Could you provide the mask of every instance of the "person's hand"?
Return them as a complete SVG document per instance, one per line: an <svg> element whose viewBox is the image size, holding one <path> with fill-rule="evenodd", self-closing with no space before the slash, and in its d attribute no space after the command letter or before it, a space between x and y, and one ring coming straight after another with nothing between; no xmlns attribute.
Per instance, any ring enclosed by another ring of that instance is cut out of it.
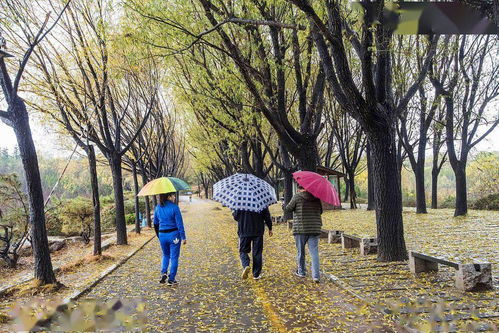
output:
<svg viewBox="0 0 499 333"><path fill-rule="evenodd" d="M272 237L273 235L273 234L272 230L269 230L269 237Z"/></svg>
<svg viewBox="0 0 499 333"><path fill-rule="evenodd" d="M186 245L186 240L185 238L182 242L183 245Z"/></svg>

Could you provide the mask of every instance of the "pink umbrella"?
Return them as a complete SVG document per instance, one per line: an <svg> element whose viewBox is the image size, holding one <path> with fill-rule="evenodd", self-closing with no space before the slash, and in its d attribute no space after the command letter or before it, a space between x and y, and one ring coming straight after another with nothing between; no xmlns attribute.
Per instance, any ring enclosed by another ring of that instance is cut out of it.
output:
<svg viewBox="0 0 499 333"><path fill-rule="evenodd" d="M299 171L293 173L293 177L297 183L314 196L325 202L334 206L340 206L340 200L335 188L327 179L317 173L309 171Z"/></svg>

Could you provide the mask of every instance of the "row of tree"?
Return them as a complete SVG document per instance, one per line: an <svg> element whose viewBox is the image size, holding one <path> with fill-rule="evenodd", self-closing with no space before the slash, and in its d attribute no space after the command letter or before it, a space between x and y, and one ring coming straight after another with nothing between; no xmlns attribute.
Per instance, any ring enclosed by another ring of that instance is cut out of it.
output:
<svg viewBox="0 0 499 333"><path fill-rule="evenodd" d="M403 234L400 174L404 160L408 159L416 177L417 211L425 214L424 164L429 141L433 151L432 202L436 208L437 176L447 158L456 174L456 216L467 213L465 162L471 149L493 131L499 121L491 106L498 94L497 36L394 36L394 29L386 20L383 0L365 11L354 11L342 1L319 1L299 0L277 1L250 0L237 2L222 0L175 1L175 5L155 0L143 1L128 0L127 4L134 38L150 45L154 53L168 58L176 97L192 114L192 124L190 128L191 152L196 158L200 182L203 186L239 170L250 172L276 183L278 178L284 177L286 202L291 194L291 172L298 169L315 170L318 165L340 166L346 171L352 206L355 207L355 179L363 151L367 153L371 194L370 207L375 206L379 241L378 259L385 261L407 259Z"/></svg>
<svg viewBox="0 0 499 333"><path fill-rule="evenodd" d="M159 1L72 0L68 2L15 0L0 4L10 51L20 60L15 72L7 71L16 65L4 50L0 54L0 82L7 107L0 116L16 133L28 187L36 277L46 283L54 281L46 239L43 198L35 148L30 131L27 106L52 117L88 156L94 204L96 242L95 250L98 254L99 200L96 172L96 146L106 159L113 176L118 244L127 244L122 179L123 166L132 172L137 192L139 174L144 182L161 175L179 175L183 170L185 150L194 157L199 180L207 192L211 182L243 169L276 184L284 178L285 200L289 201L292 191L292 172L296 170L315 170L318 165L343 169L347 175L351 204L355 208L355 175L365 167L369 171L369 207L375 208L379 242L378 259L384 261L407 259L403 230L400 173L404 159L408 158L416 177L418 212L425 213L424 172L425 153L430 140L433 152L435 205L438 173L447 157L456 175L456 215L466 214L466 164L470 150L494 130L499 120L490 110L498 93L497 36L484 37L394 36L394 28L386 20L383 0L363 11L354 11L342 1L278 0L232 0ZM189 112L178 117L164 98L170 88L176 103ZM180 120L188 129L188 133L179 133ZM40 15L47 11L58 13L56 17ZM364 151L368 158L365 166L361 162ZM24 99L19 96L20 87L25 91ZM182 134L190 138L186 146Z"/></svg>
<svg viewBox="0 0 499 333"><path fill-rule="evenodd" d="M138 191L138 174L144 183L159 176L182 174L184 166L183 137L173 130L178 120L172 108L164 100L165 93L162 83L164 72L153 58L143 59L139 49L126 42L126 37L114 22L119 12L111 1L70 1L65 4L54 1L35 2L20 0L0 4L8 26L3 27L3 35L9 42L9 52L22 59L13 78L8 66L14 68L15 62L5 57L5 50L0 56L0 81L8 110L0 112L1 119L13 128L16 134L25 174L30 212L31 241L35 258L35 277L43 283L55 283L48 246L45 222L45 208L36 152L30 129L28 109L37 110L56 121L62 131L72 137L76 145L87 154L94 211L94 254L101 255L100 226L100 205L97 172L98 154L95 147L103 154L112 174L116 217L117 245L127 244L123 189L123 167L133 172L135 195ZM136 196L136 231L140 232L138 201ZM55 18L50 15L51 11L58 13ZM149 211L145 213L150 226ZM18 93L24 89L23 99ZM151 204L146 200L147 211Z"/></svg>

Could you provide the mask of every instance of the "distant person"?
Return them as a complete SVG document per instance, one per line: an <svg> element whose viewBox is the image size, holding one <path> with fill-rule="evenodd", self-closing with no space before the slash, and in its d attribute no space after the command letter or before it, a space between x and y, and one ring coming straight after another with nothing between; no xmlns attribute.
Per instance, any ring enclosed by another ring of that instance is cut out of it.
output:
<svg viewBox="0 0 499 333"><path fill-rule="evenodd" d="M298 277L302 278L306 277L305 254L305 246L308 245L312 263L312 280L318 284L320 280L319 257L318 246L322 225L321 215L322 211L321 201L308 192L302 187L298 185L298 191L293 197L289 203L284 209L284 213L294 213L293 228L293 233L295 240L297 251L297 269L295 273Z"/></svg>
<svg viewBox="0 0 499 333"><path fill-rule="evenodd" d="M160 202L156 207L154 213L154 228L159 239L163 254L162 261L160 283L166 283L171 286L177 284L176 277L180 252L181 244L186 244L186 236L181 213L177 204L175 204L176 196L176 192L164 194L159 195Z"/></svg>
<svg viewBox="0 0 499 333"><path fill-rule="evenodd" d="M263 238L266 224L268 228L270 238L273 234L271 216L267 207L262 212L254 212L243 210L233 210L233 217L238 223L239 249L241 263L243 268L242 279L247 279L250 272L250 259L248 254L251 250L253 259L252 272L253 278L256 280L262 278L263 254Z"/></svg>
<svg viewBox="0 0 499 333"><path fill-rule="evenodd" d="M189 193L189 201L192 202L192 193Z"/></svg>

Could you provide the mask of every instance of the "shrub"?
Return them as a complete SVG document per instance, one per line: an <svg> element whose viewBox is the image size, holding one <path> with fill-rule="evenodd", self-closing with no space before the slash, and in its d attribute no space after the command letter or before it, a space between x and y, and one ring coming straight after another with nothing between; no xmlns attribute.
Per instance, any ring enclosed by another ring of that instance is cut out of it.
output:
<svg viewBox="0 0 499 333"><path fill-rule="evenodd" d="M101 197L101 213L102 229L115 229L115 220L116 216L115 212L114 197L111 196ZM124 194L125 222L133 224L135 220L135 209L134 196L133 192L128 192ZM143 215L145 211L145 200L142 198L140 198L139 203L139 210Z"/></svg>
<svg viewBox="0 0 499 333"><path fill-rule="evenodd" d="M59 210L57 209L52 212L46 214L46 224L47 234L51 236L60 236L64 235L63 230L63 222L60 217L59 214Z"/></svg>
<svg viewBox="0 0 499 333"><path fill-rule="evenodd" d="M135 213L125 214L125 219L127 224L134 224L135 222Z"/></svg>
<svg viewBox="0 0 499 333"><path fill-rule="evenodd" d="M19 251L26 240L28 235L29 213L27 209L27 198L21 187L21 185L16 174L0 174L0 258L7 263L10 268L15 268L19 257Z"/></svg>
<svg viewBox="0 0 499 333"><path fill-rule="evenodd" d="M78 197L77 198L66 201L60 210L61 219L63 223L62 232L68 235L81 235L87 243L90 239L93 223L93 206L91 200L86 198Z"/></svg>
<svg viewBox="0 0 499 333"><path fill-rule="evenodd" d="M491 194L487 196L481 198L476 201L472 206L474 209L485 210L499 210L499 193L494 193L496 194Z"/></svg>
<svg viewBox="0 0 499 333"><path fill-rule="evenodd" d="M125 214L128 214L135 213L135 203L134 198L135 200L135 194L134 196L133 192L129 192L124 195L125 203ZM142 213L146 212L145 211L145 201L144 197L140 197L139 200L139 211Z"/></svg>
<svg viewBox="0 0 499 333"><path fill-rule="evenodd" d="M455 200L456 200L455 196L449 195L451 196L446 197L440 204L439 202L439 208L455 208Z"/></svg>
<svg viewBox="0 0 499 333"><path fill-rule="evenodd" d="M409 191L404 193L403 194L402 203L404 207L416 207L416 197L415 192Z"/></svg>
<svg viewBox="0 0 499 333"><path fill-rule="evenodd" d="M113 195L109 195L107 196L101 196L100 198L100 202L102 206L110 204L114 204L114 199Z"/></svg>
<svg viewBox="0 0 499 333"><path fill-rule="evenodd" d="M135 210L134 201L132 200L126 199L124 203L125 207L125 214L131 214L135 212Z"/></svg>
<svg viewBox="0 0 499 333"><path fill-rule="evenodd" d="M101 221L102 229L114 229L115 227L115 217L116 219L115 208L114 203L112 204L102 205L101 212Z"/></svg>

